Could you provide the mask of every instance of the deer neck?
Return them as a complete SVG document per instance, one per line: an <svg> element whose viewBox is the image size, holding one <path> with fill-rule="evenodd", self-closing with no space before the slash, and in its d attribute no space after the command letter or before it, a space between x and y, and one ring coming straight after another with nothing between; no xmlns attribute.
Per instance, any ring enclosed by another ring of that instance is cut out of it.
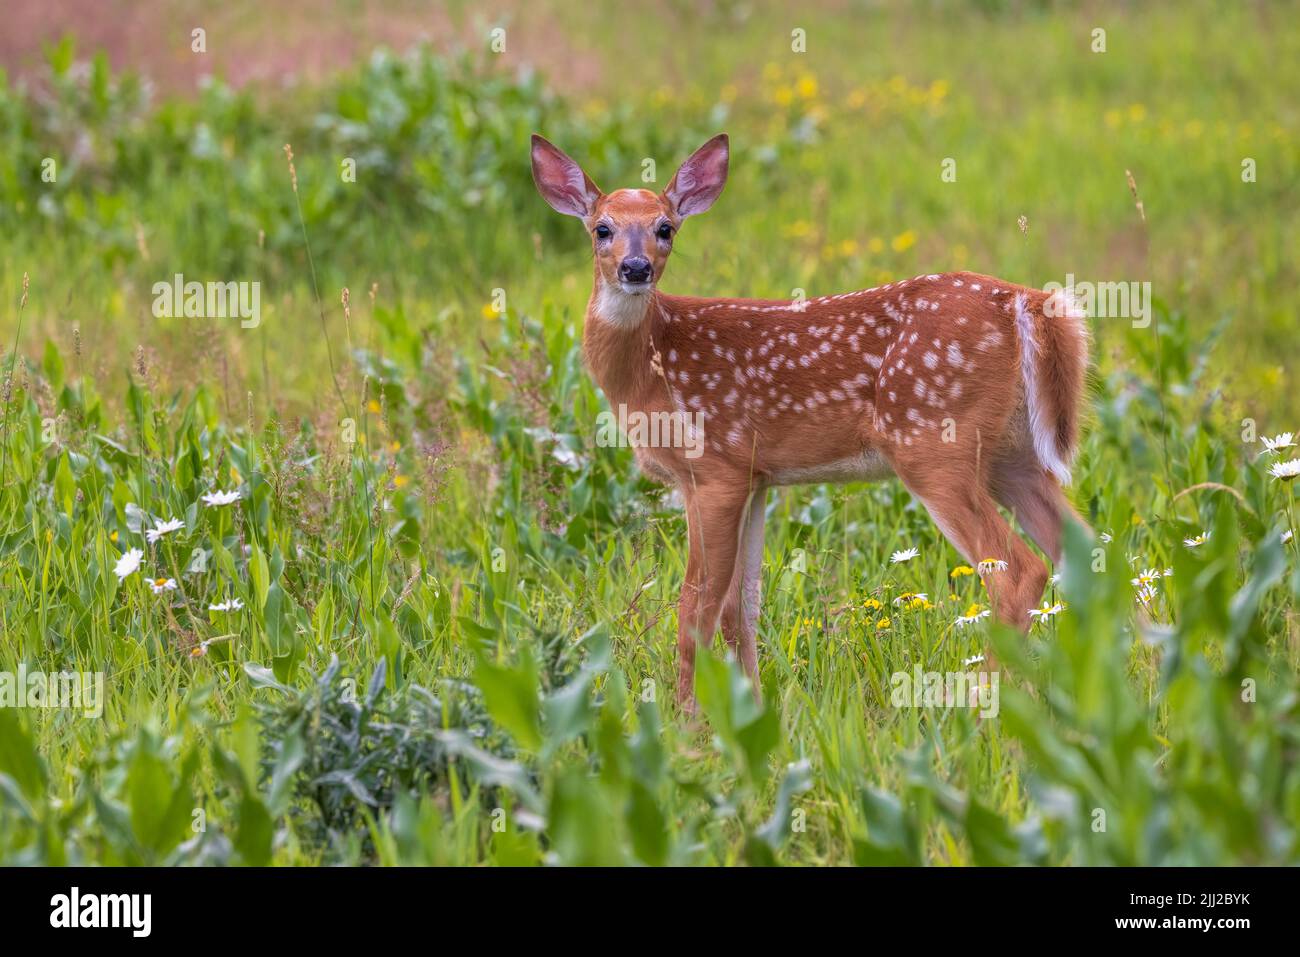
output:
<svg viewBox="0 0 1300 957"><path fill-rule="evenodd" d="M658 377L654 370L653 361L661 318L661 304L657 293L627 294L617 287L605 284L597 273L584 324L584 355L596 381L612 405L625 404L638 409L647 403Z"/></svg>

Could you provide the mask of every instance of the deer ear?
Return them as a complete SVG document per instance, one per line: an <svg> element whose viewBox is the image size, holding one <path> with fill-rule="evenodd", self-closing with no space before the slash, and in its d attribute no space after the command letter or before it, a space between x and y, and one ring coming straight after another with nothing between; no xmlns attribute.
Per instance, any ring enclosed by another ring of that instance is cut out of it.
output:
<svg viewBox="0 0 1300 957"><path fill-rule="evenodd" d="M555 146L539 135L533 134L531 141L531 160L533 177L540 194L557 212L585 219L593 213L601 192L576 162Z"/></svg>
<svg viewBox="0 0 1300 957"><path fill-rule="evenodd" d="M664 192L665 198L670 202L681 219L708 210L723 190L727 177L729 154L729 142L727 134L723 133L712 138L688 158L678 170Z"/></svg>

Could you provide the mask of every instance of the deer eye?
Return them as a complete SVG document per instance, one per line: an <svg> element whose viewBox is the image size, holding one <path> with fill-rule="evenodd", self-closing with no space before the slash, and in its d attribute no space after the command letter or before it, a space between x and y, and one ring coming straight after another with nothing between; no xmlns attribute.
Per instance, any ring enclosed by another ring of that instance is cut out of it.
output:
<svg viewBox="0 0 1300 957"><path fill-rule="evenodd" d="M671 239L672 233L672 227L670 223L664 222L658 227L656 235L660 240L667 240Z"/></svg>
<svg viewBox="0 0 1300 957"><path fill-rule="evenodd" d="M612 231L609 226L603 223L596 225L594 232L597 238L602 240L610 238L612 235Z"/></svg>

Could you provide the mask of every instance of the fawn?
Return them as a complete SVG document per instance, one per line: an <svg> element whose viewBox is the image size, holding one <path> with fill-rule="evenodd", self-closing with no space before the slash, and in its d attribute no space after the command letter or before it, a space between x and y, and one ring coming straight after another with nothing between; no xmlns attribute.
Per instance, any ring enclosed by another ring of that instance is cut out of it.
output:
<svg viewBox="0 0 1300 957"><path fill-rule="evenodd" d="M718 626L758 691L756 638L767 489L776 486L818 482L875 480L895 474L928 511L947 539L973 566L991 558L999 564L981 570L996 617L1023 630L1048 578L1045 566L998 512L998 502L1014 514L1025 532L1055 563L1060 559L1063 520L1078 519L1063 493L1076 444L1088 346L1086 318L1061 291L1053 294L966 272L921 276L862 291L796 301L670 296L656 290L682 221L709 209L724 188L728 167L728 137L720 133L689 157L661 193L631 188L602 193L576 162L540 136L532 136L531 165L538 191L556 211L581 219L591 236L596 269L583 332L585 359L609 403L652 416L689 416L703 434L693 457L680 448L635 447L636 461L647 474L679 488L687 515L689 555L678 608L678 702L692 711L695 644L710 644Z"/></svg>

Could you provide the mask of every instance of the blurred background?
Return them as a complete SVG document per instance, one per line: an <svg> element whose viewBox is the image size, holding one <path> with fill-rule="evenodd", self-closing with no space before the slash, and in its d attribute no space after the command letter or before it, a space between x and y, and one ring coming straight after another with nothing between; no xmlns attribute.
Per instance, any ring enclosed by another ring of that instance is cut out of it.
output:
<svg viewBox="0 0 1300 957"><path fill-rule="evenodd" d="M1294 4L811 1L799 4L654 0L640 4L324 2L290 4L9 0L0 42L0 293L0 328L10 341L23 271L32 274L28 345L50 335L67 347L75 324L88 361L113 365L140 343L159 353L159 374L220 372L234 396L251 388L271 403L303 407L318 389L324 362L299 335L316 310L282 147L292 142L321 295L332 308L345 284L358 299L377 282L375 306L397 332L427 331L455 344L492 336L492 290L505 289L509 307L537 316L548 299L570 320L581 315L589 283L584 235L535 197L527 164L527 135L538 129L579 159L603 188L641 184L646 159L660 188L687 151L721 128L733 135L732 177L724 201L684 234L663 287L672 292L782 297L843 291L926 271L967 268L1038 286L1055 281L1151 281L1153 295L1179 316L1209 365L1196 381L1263 418L1300 409L1282 361L1291 351L1295 316L1300 43ZM153 319L150 286L178 271L191 278L263 282L263 331ZM1149 349L1153 336L1119 319L1098 322L1100 353ZM343 160L355 160L356 183L341 176ZM44 159L55 160L56 181L42 179ZM1243 182L1244 160L1253 160L1255 182ZM941 177L944 160L954 160L955 181Z"/></svg>

